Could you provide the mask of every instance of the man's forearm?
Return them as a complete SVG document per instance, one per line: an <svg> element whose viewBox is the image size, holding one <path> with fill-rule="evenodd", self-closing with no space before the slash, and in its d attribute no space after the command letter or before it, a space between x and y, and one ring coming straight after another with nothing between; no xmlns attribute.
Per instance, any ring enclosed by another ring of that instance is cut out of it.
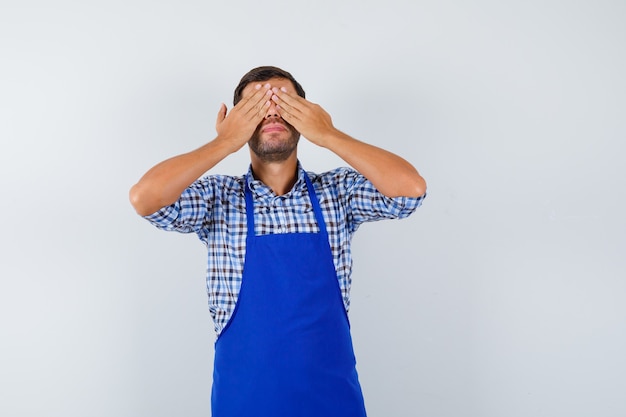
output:
<svg viewBox="0 0 626 417"><path fill-rule="evenodd" d="M188 186L232 152L232 147L226 142L217 139L193 151L163 161L152 168L131 188L129 196L131 202L137 213L143 216L151 214L163 207L174 203Z"/></svg>
<svg viewBox="0 0 626 417"><path fill-rule="evenodd" d="M426 182L412 165L402 158L388 151L355 139L339 131L335 130L324 142L323 146L336 154L367 178L383 194L388 197L420 197L426 192Z"/></svg>

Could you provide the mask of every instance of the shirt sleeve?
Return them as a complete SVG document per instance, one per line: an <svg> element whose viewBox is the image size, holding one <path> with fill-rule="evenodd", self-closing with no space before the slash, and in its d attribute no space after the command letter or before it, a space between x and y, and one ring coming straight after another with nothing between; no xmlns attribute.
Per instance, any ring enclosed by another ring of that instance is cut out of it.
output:
<svg viewBox="0 0 626 417"><path fill-rule="evenodd" d="M427 194L417 197L399 197L391 198L384 195L378 191L374 185L361 174L354 170L349 168L342 168L335 171L336 179L338 182L340 194L344 194L343 198L347 206L347 210L351 230L355 231L361 223L389 219L400 219L405 218L412 214L421 204Z"/></svg>
<svg viewBox="0 0 626 417"><path fill-rule="evenodd" d="M198 180L185 189L177 201L170 205L164 207L152 214L143 217L159 229L184 233L198 232L206 223L211 221L212 205L214 200L215 192L218 186L215 180L207 177Z"/></svg>

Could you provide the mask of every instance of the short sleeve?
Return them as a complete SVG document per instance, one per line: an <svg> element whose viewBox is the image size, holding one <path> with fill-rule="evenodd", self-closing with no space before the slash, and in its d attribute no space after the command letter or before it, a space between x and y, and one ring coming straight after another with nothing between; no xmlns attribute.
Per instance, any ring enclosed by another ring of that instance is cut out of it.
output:
<svg viewBox="0 0 626 417"><path fill-rule="evenodd" d="M340 195L343 194L347 207L347 211L350 217L349 221L351 230L356 230L361 223L375 221L386 219L400 219L405 218L412 214L421 204L427 194L417 197L399 197L391 198L384 195L378 191L374 185L361 174L354 170L349 168L341 168L334 171L335 179L337 182Z"/></svg>
<svg viewBox="0 0 626 417"><path fill-rule="evenodd" d="M184 233L198 232L206 223L210 221L215 192L218 186L215 180L208 177L196 181L187 188L183 192L177 201L170 205L164 207L152 214L143 217L159 229Z"/></svg>

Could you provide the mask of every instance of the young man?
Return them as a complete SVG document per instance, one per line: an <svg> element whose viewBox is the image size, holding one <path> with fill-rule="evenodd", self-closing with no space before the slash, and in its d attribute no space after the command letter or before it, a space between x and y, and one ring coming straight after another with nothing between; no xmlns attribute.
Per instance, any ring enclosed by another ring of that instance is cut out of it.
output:
<svg viewBox="0 0 626 417"><path fill-rule="evenodd" d="M235 91L233 108L229 113L222 103L216 122L217 137L198 149L169 159L150 169L130 191L130 199L137 212L161 229L196 233L208 248L207 283L210 309L218 337L216 341L212 399L212 417L252 416L257 417L364 417L366 413L356 370L348 319L351 266L350 240L360 223L388 218L405 218L418 207L425 195L426 184L415 168L397 155L354 139L335 128L328 113L319 106L306 100L304 90L290 73L275 67L258 67L245 74ZM297 146L300 134L310 141L335 153L351 166L320 174L304 171L297 160ZM240 177L213 175L197 179L247 142L250 148L251 164L247 174Z"/></svg>

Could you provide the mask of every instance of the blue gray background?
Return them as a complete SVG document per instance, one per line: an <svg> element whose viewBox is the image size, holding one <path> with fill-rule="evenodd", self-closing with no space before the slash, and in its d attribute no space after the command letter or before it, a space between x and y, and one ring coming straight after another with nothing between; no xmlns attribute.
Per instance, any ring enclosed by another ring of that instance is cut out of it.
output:
<svg viewBox="0 0 626 417"><path fill-rule="evenodd" d="M354 239L354 282L351 318L361 379L370 416L487 417L626 416L626 282L625 166L626 112L626 4L622 1L326 1L67 1L26 1L0 5L0 173L2 225L0 275L0 415L10 417L209 416L214 334L206 303L204 246L192 235L168 234L154 229L136 215L126 199L129 187L155 162L198 147L214 137L214 119L221 102L231 103L233 89L243 73L258 65L278 65L292 72L304 86L310 99L330 112L337 127L362 140L394 151L414 163L429 182L429 198L411 219L363 225ZM306 169L321 171L344 163L303 140L299 154ZM242 174L248 166L246 148L214 168L215 173Z"/></svg>

